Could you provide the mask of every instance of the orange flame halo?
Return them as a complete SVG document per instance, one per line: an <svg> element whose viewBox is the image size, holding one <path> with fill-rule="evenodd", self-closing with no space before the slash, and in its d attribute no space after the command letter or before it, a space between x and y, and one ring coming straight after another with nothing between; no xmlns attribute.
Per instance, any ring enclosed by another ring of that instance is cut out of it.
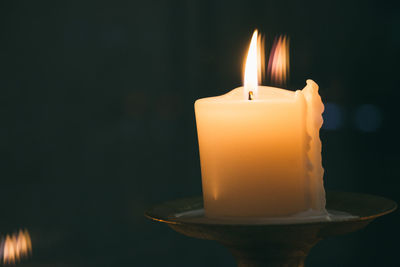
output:
<svg viewBox="0 0 400 267"><path fill-rule="evenodd" d="M0 254L2 254L2 261L4 265L12 265L18 262L22 259L27 258L31 253L32 249L32 245L30 236L28 230L21 230L16 234L11 235L7 234L5 238L4 237L2 241L3 245L1 249Z"/></svg>
<svg viewBox="0 0 400 267"><path fill-rule="evenodd" d="M264 38L255 30L252 36L246 59L244 66L244 94L245 98L252 99L251 96L257 97L258 91L258 86L264 76ZM267 75L272 85L283 87L286 86L289 76L289 39L286 35L282 35L275 39L271 51L268 63Z"/></svg>
<svg viewBox="0 0 400 267"><path fill-rule="evenodd" d="M286 35L281 35L275 40L271 50L271 54L269 59L268 68L267 72L271 82L274 85L281 86L285 86L289 77L289 39Z"/></svg>

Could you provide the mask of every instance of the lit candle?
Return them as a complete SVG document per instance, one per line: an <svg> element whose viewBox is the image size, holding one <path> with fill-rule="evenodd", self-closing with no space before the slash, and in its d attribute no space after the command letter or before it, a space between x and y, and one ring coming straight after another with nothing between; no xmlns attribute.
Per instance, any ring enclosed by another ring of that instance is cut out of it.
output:
<svg viewBox="0 0 400 267"><path fill-rule="evenodd" d="M205 216L214 218L227 217L282 217L310 211L320 213L325 212L325 194L323 184L323 170L321 162L321 143L319 137L319 130L322 124L322 114L324 107L318 92L318 85L311 80L307 80L307 85L303 90L291 91L273 87L259 86L257 78L257 59L259 52L257 46L257 32L255 32L250 44L245 69L244 87L239 87L222 96L199 99L195 103L195 109L200 155ZM275 60L284 64L289 56L282 52L288 49L283 48L279 53L275 53Z"/></svg>

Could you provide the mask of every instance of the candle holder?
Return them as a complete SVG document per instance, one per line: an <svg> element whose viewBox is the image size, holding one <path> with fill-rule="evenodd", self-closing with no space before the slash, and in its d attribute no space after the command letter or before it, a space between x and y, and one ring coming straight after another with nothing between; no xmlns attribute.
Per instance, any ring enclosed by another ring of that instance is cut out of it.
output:
<svg viewBox="0 0 400 267"><path fill-rule="evenodd" d="M268 266L273 267L303 267L306 258L311 248L319 241L327 237L344 234L356 231L364 227L375 219L393 211L398 207L395 202L382 197L365 194L341 192L327 192L327 209L349 213L354 216L332 218L330 221L325 220L317 221L306 221L291 223L266 223L262 224L244 223L227 223L207 218L202 214L197 212L203 208L203 201L201 197L188 198L168 202L155 206L146 212L145 216L152 220L165 223L174 230L187 236L201 239L214 240L222 244L230 250L240 267ZM188 218L180 214L190 212L194 214Z"/></svg>

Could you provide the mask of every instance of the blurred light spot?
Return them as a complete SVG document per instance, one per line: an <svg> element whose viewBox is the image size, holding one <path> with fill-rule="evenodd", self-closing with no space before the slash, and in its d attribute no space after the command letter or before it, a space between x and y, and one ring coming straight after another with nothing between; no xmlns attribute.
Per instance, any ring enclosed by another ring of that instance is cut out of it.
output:
<svg viewBox="0 0 400 267"><path fill-rule="evenodd" d="M336 104L327 102L329 103L327 103L323 104L325 105L325 109L323 115L324 122L322 126L323 129L330 130L336 130L340 128L342 126L343 122L343 112L341 107Z"/></svg>
<svg viewBox="0 0 400 267"><path fill-rule="evenodd" d="M289 76L289 69L290 65L289 60L289 38L285 35L281 35L277 38L275 38L271 51L269 60L267 73L271 81L272 85L280 86L281 87L285 87Z"/></svg>
<svg viewBox="0 0 400 267"><path fill-rule="evenodd" d="M17 233L12 234L8 234L2 238L1 243L0 249L1 262L5 265L13 265L30 256L32 251L32 245L30 236L28 230L21 230Z"/></svg>
<svg viewBox="0 0 400 267"><path fill-rule="evenodd" d="M373 132L379 129L381 122L382 117L379 108L373 105L369 104L365 104L358 107L355 113L355 122L356 126L360 131L369 132Z"/></svg>

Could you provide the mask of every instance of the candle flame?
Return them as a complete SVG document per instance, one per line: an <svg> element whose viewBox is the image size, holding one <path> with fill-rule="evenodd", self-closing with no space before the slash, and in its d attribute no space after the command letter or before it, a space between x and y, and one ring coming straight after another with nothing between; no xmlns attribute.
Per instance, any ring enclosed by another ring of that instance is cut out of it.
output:
<svg viewBox="0 0 400 267"><path fill-rule="evenodd" d="M12 235L8 234L3 238L0 252L1 258L3 265L13 265L23 259L27 258L31 253L32 249L32 245L30 236L28 230L20 230L17 235L16 233Z"/></svg>
<svg viewBox="0 0 400 267"><path fill-rule="evenodd" d="M268 64L268 68L267 72L270 80L273 85L281 86L285 86L289 77L289 39L286 35L282 35L275 39L272 47L270 56Z"/></svg>
<svg viewBox="0 0 400 267"><path fill-rule="evenodd" d="M259 80L261 80L262 72L263 59L262 55L264 50L263 49L263 39L258 35L258 31L256 29L252 36L245 64L244 77L244 90L245 98L251 100L257 97Z"/></svg>

